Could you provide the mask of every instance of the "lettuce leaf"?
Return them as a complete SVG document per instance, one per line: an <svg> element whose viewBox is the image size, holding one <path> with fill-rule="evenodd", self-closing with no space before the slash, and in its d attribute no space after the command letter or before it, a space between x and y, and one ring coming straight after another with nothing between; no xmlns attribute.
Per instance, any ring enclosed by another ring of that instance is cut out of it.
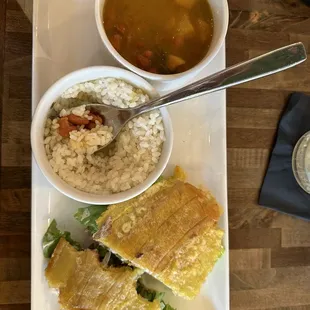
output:
<svg viewBox="0 0 310 310"><path fill-rule="evenodd" d="M158 292L155 290L154 290L147 288L140 280L137 282L137 286L136 289L138 294L149 301L152 302L155 300L159 300L160 304L162 310L177 310L168 304L166 304L163 300L165 293L163 292Z"/></svg>
<svg viewBox="0 0 310 310"><path fill-rule="evenodd" d="M66 231L63 232L58 229L56 220L54 218L50 224L45 234L44 234L42 242L43 250L44 257L49 258L51 257L61 237L67 240L72 246L78 250L82 250L80 244L72 239L71 236L70 232Z"/></svg>
<svg viewBox="0 0 310 310"><path fill-rule="evenodd" d="M79 208L77 212L75 213L74 218L78 221L92 234L96 233L99 229L97 224L96 221L100 216L103 212L107 210L108 206L103 206L97 205L99 206L91 206L84 208Z"/></svg>

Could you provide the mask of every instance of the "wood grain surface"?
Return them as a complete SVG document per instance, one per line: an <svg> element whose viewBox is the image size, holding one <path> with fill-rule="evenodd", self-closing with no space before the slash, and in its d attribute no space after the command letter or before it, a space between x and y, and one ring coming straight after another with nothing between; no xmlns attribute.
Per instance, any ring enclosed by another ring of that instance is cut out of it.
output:
<svg viewBox="0 0 310 310"><path fill-rule="evenodd" d="M230 243L230 265L231 309L236 310L262 309L285 310L310 310L310 223L258 206L257 199L274 140L278 121L290 93L297 90L310 94L310 60L298 67L275 76L243 85L228 91L227 104L228 168ZM0 38L1 158L0 250L0 310L30 310L30 237L31 157L29 137L31 106L31 58L32 30L30 21L32 12L31 0L0 0ZM310 49L310 9L297 0L229 0L230 10L230 26L226 42L227 46L227 65L241 61L286 44L301 41Z"/></svg>

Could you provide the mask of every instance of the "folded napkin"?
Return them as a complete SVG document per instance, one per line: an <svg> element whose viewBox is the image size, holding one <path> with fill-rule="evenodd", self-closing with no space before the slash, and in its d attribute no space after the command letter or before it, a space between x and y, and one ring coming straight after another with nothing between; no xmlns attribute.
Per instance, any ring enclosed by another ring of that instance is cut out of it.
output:
<svg viewBox="0 0 310 310"><path fill-rule="evenodd" d="M303 134L310 130L310 97L300 93L293 93L290 98L286 109L280 121L278 129L276 142L272 154L268 169L264 180L259 199L259 204L269 208L305 219L310 220L310 195L303 190L298 184L294 176L292 169L292 154L295 145Z"/></svg>

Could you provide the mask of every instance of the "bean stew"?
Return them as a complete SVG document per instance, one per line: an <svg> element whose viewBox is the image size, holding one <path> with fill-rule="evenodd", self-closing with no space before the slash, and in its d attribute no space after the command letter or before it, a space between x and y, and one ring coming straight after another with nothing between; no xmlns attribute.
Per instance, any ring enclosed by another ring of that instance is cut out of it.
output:
<svg viewBox="0 0 310 310"><path fill-rule="evenodd" d="M213 34L213 18L211 8L206 0L107 0L103 12L104 27L110 41L113 46L120 54L123 57L132 64L146 71L161 74L173 74L183 72L193 67L201 61L207 53L211 43Z"/></svg>

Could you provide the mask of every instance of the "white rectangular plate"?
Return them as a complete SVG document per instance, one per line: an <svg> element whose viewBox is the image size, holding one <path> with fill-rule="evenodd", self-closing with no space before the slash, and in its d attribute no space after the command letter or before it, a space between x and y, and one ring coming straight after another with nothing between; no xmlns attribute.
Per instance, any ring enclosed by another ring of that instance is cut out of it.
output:
<svg viewBox="0 0 310 310"><path fill-rule="evenodd" d="M225 231L224 243L226 250L205 283L200 295L193 301L187 301L173 296L169 291L166 295L166 299L179 310L225 310L229 309L229 285L227 183L226 160L226 100L225 91L217 93L179 104L169 109L173 122L175 137L173 152L166 173L171 173L174 166L178 164L187 172L189 181L197 186L201 185L210 189L224 209L224 213L219 224ZM94 0L34 0L34 14L33 25L34 29L33 60L33 96L32 107L34 111L42 95L57 79L74 70L93 65L118 65L105 49L97 33L94 15ZM85 235L80 225L74 220L73 215L76 209L85 206L66 197L51 186L41 173L33 160L32 171L32 310L58 310L57 295L49 289L44 276L46 261L43 257L41 244L42 238L51 219L56 219L61 229L69 230L77 241L83 242ZM201 78L225 67L225 51L224 46L212 62L197 78ZM184 82L179 81L166 84L156 84L157 89L162 93L170 89L179 88Z"/></svg>

